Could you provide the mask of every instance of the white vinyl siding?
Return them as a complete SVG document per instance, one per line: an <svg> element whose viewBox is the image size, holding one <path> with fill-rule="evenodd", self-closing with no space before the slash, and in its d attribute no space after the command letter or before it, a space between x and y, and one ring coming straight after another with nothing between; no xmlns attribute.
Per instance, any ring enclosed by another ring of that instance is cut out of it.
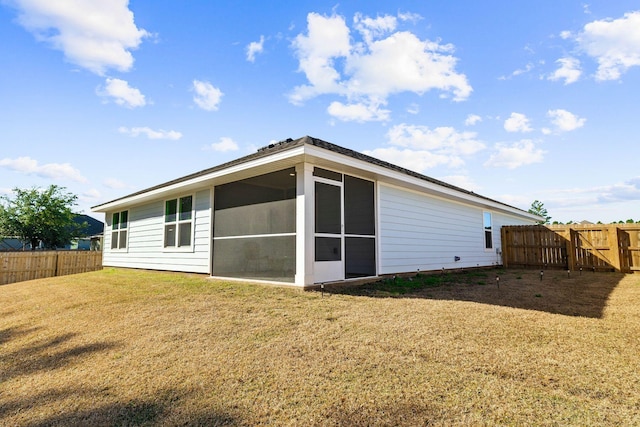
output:
<svg viewBox="0 0 640 427"><path fill-rule="evenodd" d="M380 184L379 199L380 274L389 274L407 272L497 265L501 263L499 256L500 238L496 227L495 214L492 234L493 250L485 250L483 223L483 209L415 192ZM455 257L461 258L455 262Z"/></svg>
<svg viewBox="0 0 640 427"><path fill-rule="evenodd" d="M186 251L166 251L164 247L165 211L165 201L161 200L138 206L129 209L129 224L128 249L127 254L109 250L111 245L109 232L105 237L103 266L151 269L200 273L210 273L211 211L210 192L208 188L195 193L193 204L194 213L193 224L193 241L192 250Z"/></svg>

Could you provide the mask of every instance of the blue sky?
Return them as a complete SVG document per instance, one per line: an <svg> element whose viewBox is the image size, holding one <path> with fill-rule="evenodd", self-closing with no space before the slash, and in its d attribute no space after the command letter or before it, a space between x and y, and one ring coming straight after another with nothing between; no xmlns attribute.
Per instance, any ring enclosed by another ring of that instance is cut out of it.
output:
<svg viewBox="0 0 640 427"><path fill-rule="evenodd" d="M322 1L202 1L0 0L0 194L11 195L11 189L57 184L78 195L78 210L89 214L91 206L246 155L271 142L309 135L374 156L526 210L535 199L542 201L554 221L595 221L640 220L640 3L636 1L417 1L326 2Z"/></svg>

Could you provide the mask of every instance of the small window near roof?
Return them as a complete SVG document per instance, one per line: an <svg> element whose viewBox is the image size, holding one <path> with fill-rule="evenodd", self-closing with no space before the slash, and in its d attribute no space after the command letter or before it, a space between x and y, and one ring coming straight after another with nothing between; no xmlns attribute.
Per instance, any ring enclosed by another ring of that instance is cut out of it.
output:
<svg viewBox="0 0 640 427"><path fill-rule="evenodd" d="M319 177L341 182L342 182L343 178L342 174L337 172L332 171L316 167L314 167L313 175Z"/></svg>

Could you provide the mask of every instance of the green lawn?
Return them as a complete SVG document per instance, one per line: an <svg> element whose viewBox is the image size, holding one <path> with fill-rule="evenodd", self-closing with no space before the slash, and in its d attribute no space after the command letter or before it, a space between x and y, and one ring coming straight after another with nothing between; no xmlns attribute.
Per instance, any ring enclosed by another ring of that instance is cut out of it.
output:
<svg viewBox="0 0 640 427"><path fill-rule="evenodd" d="M355 288L343 288L325 293L213 280L195 275L109 269L96 272L0 286L0 425L336 425L640 425L640 276L609 273L574 274L548 271L540 281L539 271L488 271L403 278Z"/></svg>

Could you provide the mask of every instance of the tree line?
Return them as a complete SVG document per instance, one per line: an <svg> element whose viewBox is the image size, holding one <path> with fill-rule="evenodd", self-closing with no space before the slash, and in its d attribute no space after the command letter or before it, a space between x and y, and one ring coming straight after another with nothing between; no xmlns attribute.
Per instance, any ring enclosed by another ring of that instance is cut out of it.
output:
<svg viewBox="0 0 640 427"><path fill-rule="evenodd" d="M551 217L548 213L547 209L545 208L543 203L536 199L532 204L528 212L539 216L545 219L537 223L541 224L564 225L578 224L580 222L573 221L569 221L565 223L557 221L550 223ZM621 220L608 223L609 224L633 224L640 223L640 220L636 221L632 219L628 219L626 220ZM601 221L599 221L595 224L606 224Z"/></svg>

